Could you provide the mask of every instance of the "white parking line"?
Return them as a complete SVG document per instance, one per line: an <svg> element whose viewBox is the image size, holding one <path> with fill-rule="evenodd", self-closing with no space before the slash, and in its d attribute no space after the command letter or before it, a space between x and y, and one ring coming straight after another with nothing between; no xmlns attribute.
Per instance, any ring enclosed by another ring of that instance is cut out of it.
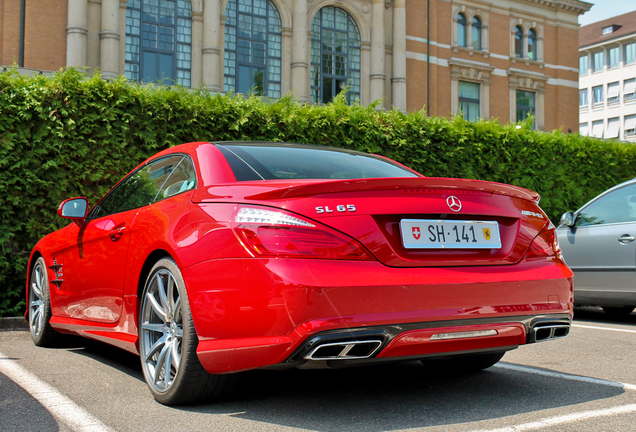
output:
<svg viewBox="0 0 636 432"><path fill-rule="evenodd" d="M553 417L539 421L516 425L502 428L485 430L473 431L474 432L516 432L534 430L585 420L600 417L614 416L616 415L636 412L636 404L631 404L605 409L579 412L562 416Z"/></svg>
<svg viewBox="0 0 636 432"><path fill-rule="evenodd" d="M549 418L539 421L522 424L501 428L487 430L473 431L474 432L516 432L542 429L559 425L600 417L607 417L622 414L636 412L636 403L604 409L579 412L566 415ZM531 367L505 363L499 363L493 367L549 377L619 388L626 390L636 391L636 385L616 382L594 378L549 371Z"/></svg>
<svg viewBox="0 0 636 432"><path fill-rule="evenodd" d="M81 432L112 432L113 430L91 415L68 398L23 368L0 352L0 372L6 376L26 391L54 416L58 420L62 422L74 431Z"/></svg>
<svg viewBox="0 0 636 432"><path fill-rule="evenodd" d="M618 388L626 390L636 391L636 385L632 384L616 382L607 380L563 373L544 370L532 367L506 363L498 363L493 367L498 368L511 370L554 378L558 378L568 380L581 382Z"/></svg>
<svg viewBox="0 0 636 432"><path fill-rule="evenodd" d="M632 333L636 333L636 330L620 329L605 327L596 326L592 326L576 324L572 324L572 328L573 327L603 330L609 331L622 332Z"/></svg>

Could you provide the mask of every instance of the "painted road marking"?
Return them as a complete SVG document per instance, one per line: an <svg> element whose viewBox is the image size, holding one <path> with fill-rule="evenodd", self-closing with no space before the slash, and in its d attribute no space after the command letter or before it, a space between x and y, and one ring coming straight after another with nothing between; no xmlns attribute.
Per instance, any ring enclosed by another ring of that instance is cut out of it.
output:
<svg viewBox="0 0 636 432"><path fill-rule="evenodd" d="M112 432L113 430L109 428L103 423L49 385L38 378L0 352L0 372L6 376L26 391L54 416L57 420L62 422L75 432Z"/></svg>
<svg viewBox="0 0 636 432"><path fill-rule="evenodd" d="M623 414L636 412L636 404L630 404L606 409L586 411L560 416L550 418L539 421L516 425L502 428L474 431L472 432L515 432L541 429L594 418L612 416Z"/></svg>
<svg viewBox="0 0 636 432"><path fill-rule="evenodd" d="M627 383L622 383L595 378L550 371L532 367L506 363L499 363L494 366L496 368L505 369L549 377L581 382L598 385L601 385L618 388L626 390L636 391L636 385Z"/></svg>
<svg viewBox="0 0 636 432"><path fill-rule="evenodd" d="M636 333L636 330L620 329L605 327L595 326L591 326L576 324L572 324L572 328L573 327L603 330L609 331L622 332L632 333Z"/></svg>
<svg viewBox="0 0 636 432"><path fill-rule="evenodd" d="M540 421L521 424L502 428L474 431L472 432L515 432L535 430L601 417L607 417L636 412L636 404L629 404L605 409L585 411L559 416L548 418ZM613 387L634 391L636 390L636 385L616 382L594 378L549 371L531 367L505 363L499 363L493 367L497 368L555 378Z"/></svg>

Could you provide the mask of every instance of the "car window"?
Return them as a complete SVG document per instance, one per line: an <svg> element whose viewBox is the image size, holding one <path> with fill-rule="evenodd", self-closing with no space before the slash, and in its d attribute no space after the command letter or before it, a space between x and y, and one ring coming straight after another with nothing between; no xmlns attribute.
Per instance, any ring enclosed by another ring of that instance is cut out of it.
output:
<svg viewBox="0 0 636 432"><path fill-rule="evenodd" d="M175 155L159 159L146 165L130 175L106 196L91 213L88 219L93 219L141 207L150 204L155 200L166 181L184 158L182 155Z"/></svg>
<svg viewBox="0 0 636 432"><path fill-rule="evenodd" d="M174 170L167 180L164 183L155 200L156 202L161 200L195 188L196 184L196 172L193 163L188 157L184 157Z"/></svg>
<svg viewBox="0 0 636 432"><path fill-rule="evenodd" d="M607 194L596 200L579 212L574 226L584 226L615 223L636 222L636 184L632 184L619 189Z"/></svg>
<svg viewBox="0 0 636 432"><path fill-rule="evenodd" d="M247 145L225 144L219 146L238 181L282 179L351 179L405 177L418 177L415 173L395 163L373 155L363 153L317 146L259 145Z"/></svg>

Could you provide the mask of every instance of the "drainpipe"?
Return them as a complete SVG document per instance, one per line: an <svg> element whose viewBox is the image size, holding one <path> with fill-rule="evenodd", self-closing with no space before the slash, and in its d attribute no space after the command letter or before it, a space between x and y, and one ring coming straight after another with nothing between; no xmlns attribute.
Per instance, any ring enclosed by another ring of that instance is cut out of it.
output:
<svg viewBox="0 0 636 432"><path fill-rule="evenodd" d="M19 67L24 67L24 53L25 31L25 4L26 0L21 0L20 19L20 30L19 53L19 64L18 62Z"/></svg>
<svg viewBox="0 0 636 432"><path fill-rule="evenodd" d="M427 0L427 105L426 103L427 111L427 115L430 116L430 0Z"/></svg>

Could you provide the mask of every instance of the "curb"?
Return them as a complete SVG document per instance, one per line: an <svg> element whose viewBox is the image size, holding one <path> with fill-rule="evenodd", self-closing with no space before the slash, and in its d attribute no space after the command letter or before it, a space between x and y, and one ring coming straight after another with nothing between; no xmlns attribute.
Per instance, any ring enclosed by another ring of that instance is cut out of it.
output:
<svg viewBox="0 0 636 432"><path fill-rule="evenodd" d="M28 323L24 317L10 317L6 318L0 318L0 331L28 330Z"/></svg>

